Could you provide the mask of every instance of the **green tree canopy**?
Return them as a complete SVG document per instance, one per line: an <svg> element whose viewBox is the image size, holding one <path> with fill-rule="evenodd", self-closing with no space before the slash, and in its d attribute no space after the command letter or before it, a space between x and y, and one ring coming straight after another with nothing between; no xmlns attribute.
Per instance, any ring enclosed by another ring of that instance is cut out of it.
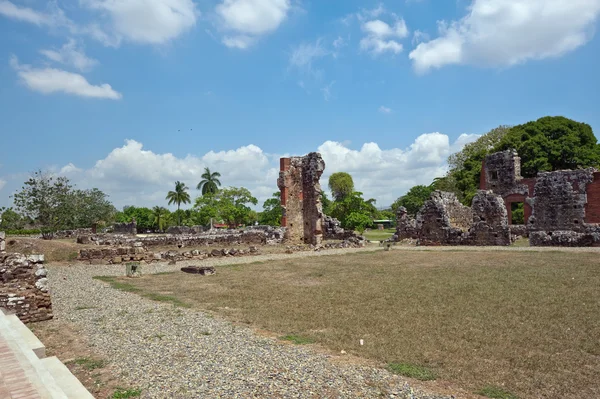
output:
<svg viewBox="0 0 600 399"><path fill-rule="evenodd" d="M371 221L370 225L378 212L375 206L375 199L364 200L361 192L353 192L340 201L334 201L331 205L331 216L338 219L341 223L342 227L347 228L351 228L352 222L348 218L352 213L361 214L367 216ZM354 215L353 220L358 220L358 216Z"/></svg>
<svg viewBox="0 0 600 399"><path fill-rule="evenodd" d="M259 223L264 225L279 226L281 225L282 212L280 192L273 193L271 198L267 199L263 204L263 210L259 216Z"/></svg>
<svg viewBox="0 0 600 399"><path fill-rule="evenodd" d="M93 224L101 221L108 223L113 221L116 210L110 202L107 195L95 188L90 190L82 190L74 189L67 178L39 170L34 173L32 177L24 183L23 189L12 197L18 213L31 220L34 224L50 230L69 229L84 227L89 227Z"/></svg>
<svg viewBox="0 0 600 399"><path fill-rule="evenodd" d="M422 185L418 185L413 187L404 195L398 198L391 206L395 213L402 206L406 208L408 215L415 216L419 211L423 205L429 198L431 194L435 189L433 185L427 186Z"/></svg>
<svg viewBox="0 0 600 399"><path fill-rule="evenodd" d="M183 182L177 181L175 183L175 191L169 191L166 197L169 205L176 203L178 211L180 208L180 203L190 203L191 201L189 193L187 193L188 188ZM182 224L181 223L181 219L179 217L178 221L178 225Z"/></svg>
<svg viewBox="0 0 600 399"><path fill-rule="evenodd" d="M345 172L337 172L332 174L329 178L328 185L332 193L332 195L335 201L341 201L347 196L354 192L354 184L351 175Z"/></svg>
<svg viewBox="0 0 600 399"><path fill-rule="evenodd" d="M152 230L155 225L154 220L154 216L153 211L149 208L145 207L125 206L122 212L118 212L116 215L116 222L121 223L130 223L134 219L136 220L137 228L140 231Z"/></svg>
<svg viewBox="0 0 600 399"><path fill-rule="evenodd" d="M166 208L158 206L154 206L152 209L153 221L153 225L160 231L164 231L166 225L167 225L170 212Z"/></svg>
<svg viewBox="0 0 600 399"><path fill-rule="evenodd" d="M600 163L600 147L590 125L574 121L564 117L546 117L514 127L507 133L495 147L493 151L500 151L510 149L515 149L521 158L521 172L524 177L535 177L539 171L551 171L565 169L576 169L590 167L597 167Z"/></svg>
<svg viewBox="0 0 600 399"><path fill-rule="evenodd" d="M256 220L256 212L251 209L248 205L256 205L258 201L249 190L243 187L227 187L217 192L216 194L210 193L197 198L194 207L197 219L201 224L206 225L210 222L210 217L228 224L232 227L241 224L248 224Z"/></svg>
<svg viewBox="0 0 600 399"><path fill-rule="evenodd" d="M204 172L201 176L202 179L198 184L196 189L201 190L203 196L209 193L213 194L217 193L221 184L220 180L218 179L222 175L218 172L211 172L209 168L205 166Z"/></svg>
<svg viewBox="0 0 600 399"><path fill-rule="evenodd" d="M24 228L26 224L26 219L24 218L18 213L11 208L0 207L0 231L7 230L20 230Z"/></svg>

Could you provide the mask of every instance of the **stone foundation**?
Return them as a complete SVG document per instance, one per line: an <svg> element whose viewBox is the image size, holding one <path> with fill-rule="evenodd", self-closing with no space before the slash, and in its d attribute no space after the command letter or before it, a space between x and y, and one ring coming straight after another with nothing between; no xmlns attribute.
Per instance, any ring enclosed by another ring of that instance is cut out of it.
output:
<svg viewBox="0 0 600 399"><path fill-rule="evenodd" d="M113 233L115 234L136 235L137 233L137 223L134 219L131 223L115 223L113 226Z"/></svg>
<svg viewBox="0 0 600 399"><path fill-rule="evenodd" d="M5 253L0 255L0 308L4 308L10 313L16 314L23 323L47 320L53 318L50 293L48 288L47 271L43 265L44 255L24 255L16 253Z"/></svg>

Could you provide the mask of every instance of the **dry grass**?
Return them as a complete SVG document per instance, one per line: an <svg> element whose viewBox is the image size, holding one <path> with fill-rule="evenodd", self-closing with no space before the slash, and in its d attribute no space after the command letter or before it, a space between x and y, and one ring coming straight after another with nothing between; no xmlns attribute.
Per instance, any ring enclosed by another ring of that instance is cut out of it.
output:
<svg viewBox="0 0 600 399"><path fill-rule="evenodd" d="M281 335L292 335L315 341L331 349L377 360L383 365L400 364L424 367L442 380L450 381L472 391L482 392L490 387L523 398L600 398L600 261L595 253L467 251L406 251L394 250L304 259L285 260L233 266L219 267L216 275L205 277L178 273L127 280L143 291L172 295L184 302Z"/></svg>
<svg viewBox="0 0 600 399"><path fill-rule="evenodd" d="M46 262L66 262L76 260L79 250L84 248L97 247L93 245L84 245L76 243L75 239L62 239L46 240L35 238L12 237L10 236L6 238L8 252L16 252L28 255L33 254L44 254Z"/></svg>

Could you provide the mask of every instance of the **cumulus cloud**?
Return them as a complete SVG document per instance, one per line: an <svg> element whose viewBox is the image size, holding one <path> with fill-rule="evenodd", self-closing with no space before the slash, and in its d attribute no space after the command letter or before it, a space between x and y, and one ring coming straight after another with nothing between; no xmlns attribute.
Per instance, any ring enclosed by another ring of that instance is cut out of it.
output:
<svg viewBox="0 0 600 399"><path fill-rule="evenodd" d="M595 23L600 13L600 0L473 0L465 17L458 21L449 22L440 22L438 27L439 37L419 44L409 55L415 70L420 73L452 64L469 64L485 66L510 66L534 59L541 59L560 56L587 43L593 35Z"/></svg>
<svg viewBox="0 0 600 399"><path fill-rule="evenodd" d="M408 29L404 20L402 19L397 20L393 26L381 20L377 19L367 21L362 24L361 28L365 32L366 36L361 39L360 44L360 48L364 51L368 51L375 55L379 55L386 52L390 52L395 54L400 53L403 49L403 45L396 40L408 37Z"/></svg>
<svg viewBox="0 0 600 399"><path fill-rule="evenodd" d="M40 50L40 53L47 57L50 60L73 67L81 71L88 71L98 64L97 60L87 57L82 47L79 47L74 39L71 39L58 50L48 49Z"/></svg>
<svg viewBox="0 0 600 399"><path fill-rule="evenodd" d="M290 0L223 0L216 8L216 12L219 19L219 23L221 28L229 33L224 37L223 42L227 47L246 48L253 43L256 39L277 29L286 18L291 6Z"/></svg>
<svg viewBox="0 0 600 399"><path fill-rule="evenodd" d="M392 112L392 109L384 106L382 106L384 105L380 106L378 110L379 112L384 114L388 114Z"/></svg>
<svg viewBox="0 0 600 399"><path fill-rule="evenodd" d="M73 73L58 69L50 68L34 68L29 65L23 65L19 64L18 60L14 55L10 61L11 66L16 70L20 80L30 89L45 94L59 93L60 92L81 97L110 99L117 100L122 98L122 94L116 91L108 84L93 85L88 82L86 78L79 74Z"/></svg>
<svg viewBox="0 0 600 399"><path fill-rule="evenodd" d="M116 148L90 168L83 170L69 163L60 171L81 188L97 187L107 193L118 208L127 205L152 206L165 203L164 197L176 180L185 182L193 197L199 193L195 190L205 166L221 173L221 182L226 186L245 186L259 199L259 206L278 189L276 183L279 171L279 155L265 153L260 147L251 144L231 150L211 151L199 156L191 155L180 157L170 153L158 153L144 148L142 143L127 139L123 146ZM462 135L452 144L448 136L438 133L420 135L408 148L381 149L375 142L366 143L358 150L349 148L350 143L326 141L317 148L326 162L326 169L321 181L324 188L329 177L333 172L345 171L353 176L357 190L362 191L366 197L376 198L380 207L388 205L414 185L431 183L434 177L442 176L447 170L446 160L449 155L477 137L473 135Z"/></svg>
<svg viewBox="0 0 600 399"><path fill-rule="evenodd" d="M82 0L81 3L93 10L98 11L109 18L109 25L107 29L117 40L123 39L133 42L145 44L163 44L177 37L194 26L199 13L193 0L131 0L127 1L109 0ZM113 40L100 29L96 28L96 38L107 40Z"/></svg>
<svg viewBox="0 0 600 399"><path fill-rule="evenodd" d="M313 71L313 62L330 54L328 50L324 48L321 38L314 43L303 43L293 48L289 58L289 66L308 72Z"/></svg>

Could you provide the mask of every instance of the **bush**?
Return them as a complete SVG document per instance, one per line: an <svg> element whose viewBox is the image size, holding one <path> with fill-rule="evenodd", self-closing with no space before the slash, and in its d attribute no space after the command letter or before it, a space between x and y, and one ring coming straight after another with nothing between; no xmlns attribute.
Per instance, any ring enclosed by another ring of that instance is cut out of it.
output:
<svg viewBox="0 0 600 399"><path fill-rule="evenodd" d="M6 235L37 235L41 234L41 230L39 229L22 229L18 230L7 230L5 231Z"/></svg>

